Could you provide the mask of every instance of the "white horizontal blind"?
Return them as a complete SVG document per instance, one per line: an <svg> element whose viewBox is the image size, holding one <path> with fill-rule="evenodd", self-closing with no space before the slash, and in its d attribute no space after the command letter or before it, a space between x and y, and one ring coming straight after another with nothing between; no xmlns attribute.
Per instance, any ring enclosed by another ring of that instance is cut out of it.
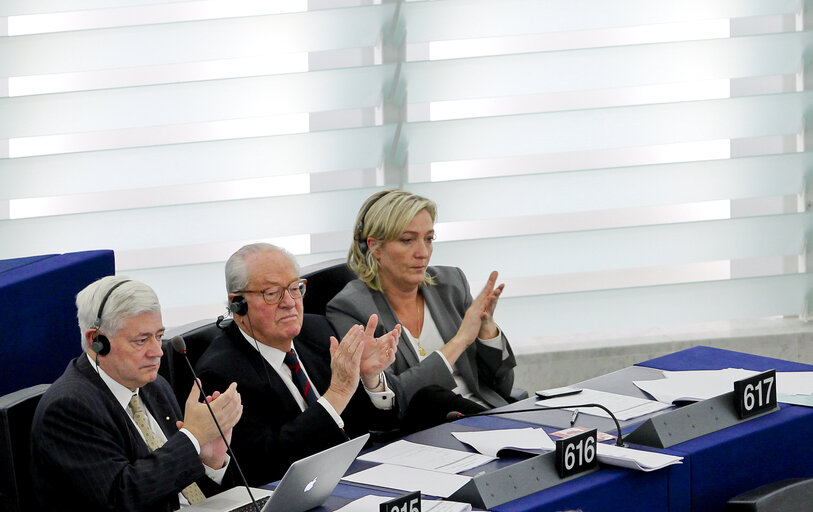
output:
<svg viewBox="0 0 813 512"><path fill-rule="evenodd" d="M345 255L358 206L376 189L399 186L430 197L439 204L438 240L432 263L461 266L476 288L495 267L507 284L497 317L517 345L534 336L805 314L813 277L807 270L807 234L813 227L807 188L813 155L806 150L806 117L813 104L806 71L813 40L802 0L615 0L448 0L405 2L329 1L5 0L0 11L0 258L100 248L115 249L118 272L152 284L161 297L168 326L221 314L224 300L223 262L240 244L265 239L292 249L303 265Z"/></svg>

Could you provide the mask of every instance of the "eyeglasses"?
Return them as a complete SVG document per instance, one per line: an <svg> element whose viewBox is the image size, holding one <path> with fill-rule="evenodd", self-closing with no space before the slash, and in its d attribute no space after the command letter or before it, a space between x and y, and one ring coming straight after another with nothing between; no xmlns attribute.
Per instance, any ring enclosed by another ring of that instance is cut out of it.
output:
<svg viewBox="0 0 813 512"><path fill-rule="evenodd" d="M286 289L293 300L300 299L305 295L307 279L299 279L292 282L286 287L276 287L263 290L243 290L238 293L254 293L261 294L267 305L274 305L278 304L283 300Z"/></svg>

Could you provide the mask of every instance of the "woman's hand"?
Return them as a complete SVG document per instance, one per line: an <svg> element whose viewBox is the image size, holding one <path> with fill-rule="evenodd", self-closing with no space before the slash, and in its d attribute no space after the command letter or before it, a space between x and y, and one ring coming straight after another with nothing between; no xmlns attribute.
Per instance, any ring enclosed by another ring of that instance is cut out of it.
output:
<svg viewBox="0 0 813 512"><path fill-rule="evenodd" d="M448 362L453 365L462 352L478 338L489 339L496 337L499 331L493 317L498 299L504 288L504 284L495 287L498 273L494 270L490 275L484 287L466 311L460 326L455 336L441 349Z"/></svg>
<svg viewBox="0 0 813 512"><path fill-rule="evenodd" d="M499 334L499 330L493 317L499 297L504 289L504 282L498 286L494 287L499 272L493 271L490 276L486 285L478 298L479 299L488 288L489 292L484 299L484 305L480 328L478 334L478 338L486 340L494 338Z"/></svg>

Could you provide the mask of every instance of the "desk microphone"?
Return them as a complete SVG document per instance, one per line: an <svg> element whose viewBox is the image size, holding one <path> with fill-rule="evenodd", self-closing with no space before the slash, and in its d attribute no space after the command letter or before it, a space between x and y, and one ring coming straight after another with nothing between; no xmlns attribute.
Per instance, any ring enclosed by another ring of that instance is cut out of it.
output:
<svg viewBox="0 0 813 512"><path fill-rule="evenodd" d="M572 408L580 408L596 407L601 409L608 413L613 420L617 430L617 435L616 446L624 447L620 425L616 417L609 409L602 405L594 403L589 403L585 404L579 404L555 406L543 406L535 408L498 411L488 411L470 414L464 414L457 411L450 411L446 416L446 421L452 421L464 418L482 416L500 415L527 412L540 412L546 410L550 410Z"/></svg>
<svg viewBox="0 0 813 512"><path fill-rule="evenodd" d="M229 455L237 470L242 481L255 508L256 512L261 512L260 507L253 496L249 486L235 455L232 450L230 445L225 436L219 423L214 414L210 404L206 399L207 395L202 388L201 384L188 357L185 340L180 335L173 337L170 341L173 348L177 353L181 354L188 365L194 380L200 392L204 396L204 401L225 444Z"/></svg>

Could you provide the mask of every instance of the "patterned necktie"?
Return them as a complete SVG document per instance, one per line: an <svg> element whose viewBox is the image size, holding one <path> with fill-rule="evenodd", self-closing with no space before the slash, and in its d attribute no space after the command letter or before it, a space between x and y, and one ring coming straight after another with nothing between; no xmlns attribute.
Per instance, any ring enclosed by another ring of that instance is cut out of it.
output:
<svg viewBox="0 0 813 512"><path fill-rule="evenodd" d="M138 396L134 394L129 402L129 406L133 414L134 420L143 435L150 450L155 450L163 444L149 425L148 419L139 399L138 401ZM205 496L196 483L192 483L181 491L181 492L190 504L196 504L206 500Z"/></svg>
<svg viewBox="0 0 813 512"><path fill-rule="evenodd" d="M308 407L317 401L315 393L311 387L310 383L301 367L298 359L293 349L285 353L284 362L289 368L291 372L293 381L303 396Z"/></svg>

